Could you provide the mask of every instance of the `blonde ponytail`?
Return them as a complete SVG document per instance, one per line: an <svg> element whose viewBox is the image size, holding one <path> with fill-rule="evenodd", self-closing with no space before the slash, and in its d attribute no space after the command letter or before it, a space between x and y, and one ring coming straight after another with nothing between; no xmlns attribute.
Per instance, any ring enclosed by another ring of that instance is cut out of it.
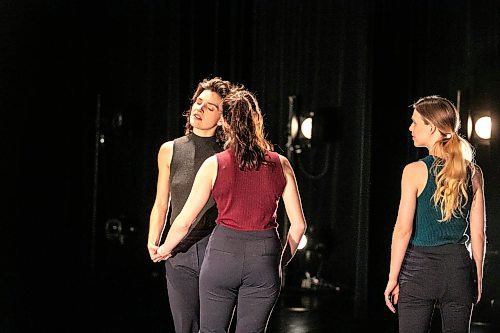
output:
<svg viewBox="0 0 500 333"><path fill-rule="evenodd" d="M462 209L467 203L469 199L467 188L471 175L473 159L473 148L468 142L456 133L453 133L449 139L445 139L436 143L436 150L440 150L444 159L436 159L432 168L436 173L436 190L432 198L435 205L440 208L442 215L440 222L445 222L450 221L452 217L463 217L462 213Z"/></svg>

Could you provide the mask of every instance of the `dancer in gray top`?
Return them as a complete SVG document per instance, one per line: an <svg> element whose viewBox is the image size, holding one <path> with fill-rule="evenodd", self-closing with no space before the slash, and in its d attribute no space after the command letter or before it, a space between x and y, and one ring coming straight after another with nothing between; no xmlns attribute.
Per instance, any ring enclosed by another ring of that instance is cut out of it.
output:
<svg viewBox="0 0 500 333"><path fill-rule="evenodd" d="M158 154L158 174L156 198L151 212L147 247L151 258L155 262L159 261L157 250L165 227L169 204L171 209L171 222L178 215L189 195L196 173L205 159L222 150L223 136L221 128L221 106L222 100L230 90L230 83L219 78L202 80L199 84L191 100L191 108L184 114L187 118L185 136L167 142L162 145ZM194 222L189 233L177 247L172 252L172 257L165 262L168 296L176 333L194 333L199 331L199 275L209 235L215 225L217 209L211 197Z"/></svg>

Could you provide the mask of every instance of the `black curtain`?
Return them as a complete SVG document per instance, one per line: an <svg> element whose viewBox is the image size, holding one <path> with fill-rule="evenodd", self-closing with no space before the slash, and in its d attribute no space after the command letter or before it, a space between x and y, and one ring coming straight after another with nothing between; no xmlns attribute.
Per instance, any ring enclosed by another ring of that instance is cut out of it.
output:
<svg viewBox="0 0 500 333"><path fill-rule="evenodd" d="M149 317L137 317L140 308L152 316L165 316L166 298L162 266L150 263L145 245L149 215L156 189L156 155L161 144L181 135L185 119L180 114L189 107L189 100L197 83L205 77L218 76L243 84L256 93L264 113L268 135L280 154L287 155L288 96L297 95L299 114L306 115L312 112L323 121L328 140L311 143L311 147L291 156L303 202L314 261L307 261L302 251L288 268L288 287L298 286L306 270L337 287L352 317L390 317L383 305L382 295L388 271L391 233L397 213L402 167L424 153L413 147L407 135L412 102L425 94L440 94L456 102L459 95L464 134L467 114L489 109L495 125L499 119L499 5L494 0L478 4L472 1L376 1L260 1L166 1L79 1L44 1L4 2L0 3L0 97L5 205L1 224L3 268L1 272L5 331L20 331L45 325L63 329L65 320L53 324L50 313L57 311L60 317L82 322L82 327L95 329L94 318L107 319L109 332L118 322L123 326L149 322ZM477 143L477 159L485 173L490 255L487 259L490 282L494 280L499 228L494 222L498 215L498 130L494 128L490 144ZM485 291L489 300L499 293L491 282ZM45 305L48 298L57 303L53 309ZM285 210L280 207L280 224Z"/></svg>

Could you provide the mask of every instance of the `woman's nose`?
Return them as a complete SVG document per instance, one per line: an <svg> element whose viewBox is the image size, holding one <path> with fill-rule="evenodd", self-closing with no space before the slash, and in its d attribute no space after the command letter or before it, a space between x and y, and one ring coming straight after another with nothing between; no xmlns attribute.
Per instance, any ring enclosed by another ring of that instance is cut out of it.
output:
<svg viewBox="0 0 500 333"><path fill-rule="evenodd" d="M200 111L204 112L204 108L207 107L207 103L205 100L200 106Z"/></svg>

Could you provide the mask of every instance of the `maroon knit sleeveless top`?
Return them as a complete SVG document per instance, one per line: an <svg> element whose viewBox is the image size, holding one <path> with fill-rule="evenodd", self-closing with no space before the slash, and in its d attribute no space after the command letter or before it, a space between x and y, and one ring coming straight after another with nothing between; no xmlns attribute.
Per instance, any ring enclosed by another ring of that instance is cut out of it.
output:
<svg viewBox="0 0 500 333"><path fill-rule="evenodd" d="M249 231L264 230L275 228L279 225L276 220L279 201L283 193L286 182L281 163L278 154L274 152L267 152L266 159L272 163L261 166L259 170L245 171L240 170L233 150L229 149L216 154L218 166L217 177L213 187L213 197L217 204L218 214L216 222L233 229Z"/></svg>

